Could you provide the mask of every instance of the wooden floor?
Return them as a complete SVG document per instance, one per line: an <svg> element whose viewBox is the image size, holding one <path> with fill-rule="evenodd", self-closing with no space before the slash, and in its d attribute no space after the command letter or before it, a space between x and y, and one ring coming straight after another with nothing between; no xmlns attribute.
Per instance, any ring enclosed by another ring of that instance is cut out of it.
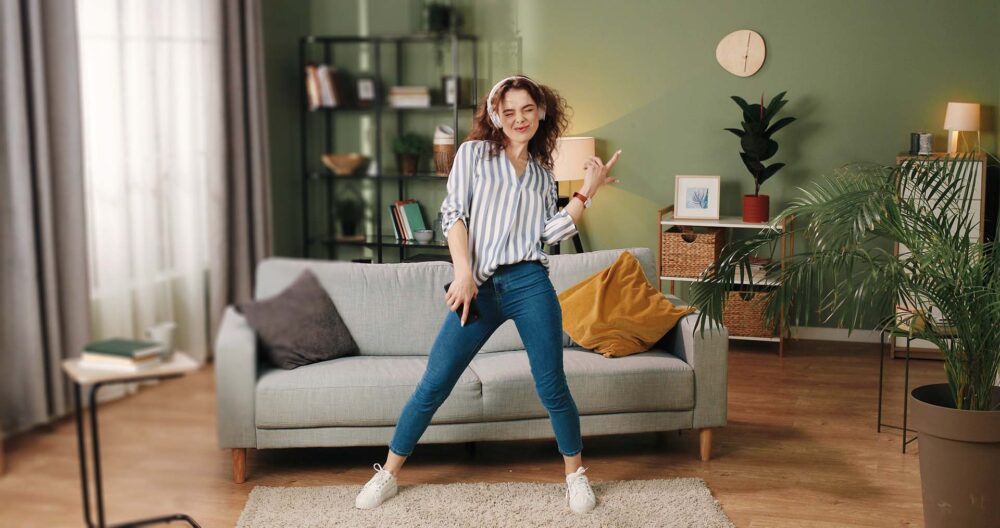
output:
<svg viewBox="0 0 1000 528"><path fill-rule="evenodd" d="M780 362L772 345L732 341L730 360L729 425L715 433L714 459L706 463L698 461L698 435L694 432L585 438L585 465L592 480L644 479L697 476L705 479L730 518L740 527L922 526L917 443L902 455L899 431L875 432L878 367L877 346L802 341L791 345ZM143 389L138 395L102 406L100 417L108 521L115 522L169 512L187 512L206 527L234 526L250 490L256 485L276 486L361 485L372 475L371 463L384 461L384 447L249 451L247 483L232 484L229 452L216 449L213 371L209 367L192 375ZM83 522L74 423L67 419L48 428L7 440L7 474L0 477L0 527L80 526ZM552 441L481 443L473 454L456 445L421 445L401 476L401 484L518 481L562 482L562 462ZM889 360L887 421L900 421L903 361ZM911 362L911 384L943 381L942 363L931 361Z"/></svg>

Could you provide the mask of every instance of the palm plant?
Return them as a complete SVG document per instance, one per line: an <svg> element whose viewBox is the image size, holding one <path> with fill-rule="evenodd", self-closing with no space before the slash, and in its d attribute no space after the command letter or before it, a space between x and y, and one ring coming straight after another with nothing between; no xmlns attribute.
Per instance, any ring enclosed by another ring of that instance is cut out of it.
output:
<svg viewBox="0 0 1000 528"><path fill-rule="evenodd" d="M747 283L754 289L749 257L765 252L773 256L783 236L793 236L804 242L805 250L785 259L784 268L774 263L765 268L765 278L777 284L760 292L770 324L783 320L784 329L804 323L817 311L823 320L854 330L862 326L874 307L890 312L875 325L881 330L907 331L914 338L928 340L942 350L946 375L956 409L988 410L1000 404L991 402L991 391L1000 363L1000 256L993 243L978 240L979 227L971 213L976 152L947 159L912 158L894 167L859 164L846 166L812 184L756 236L727 245L719 259L692 288L692 302L701 308L697 325L703 333L708 321L721 321L727 292L736 284ZM784 234L778 227L793 217L795 227ZM899 244L898 257L885 243Z"/></svg>

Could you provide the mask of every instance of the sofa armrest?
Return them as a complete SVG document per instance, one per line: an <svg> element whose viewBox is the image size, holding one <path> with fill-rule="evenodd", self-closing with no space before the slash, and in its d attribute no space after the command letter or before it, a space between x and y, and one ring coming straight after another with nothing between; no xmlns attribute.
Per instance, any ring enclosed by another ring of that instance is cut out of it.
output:
<svg viewBox="0 0 1000 528"><path fill-rule="evenodd" d="M703 335L696 327L697 313L684 316L671 331L673 335L670 341L671 348L670 352L690 365L694 370L695 394L695 404L693 420L693 428L706 428L722 426L727 423L728 367L728 331L719 324L707 324Z"/></svg>
<svg viewBox="0 0 1000 528"><path fill-rule="evenodd" d="M255 404L255 392L258 373L257 336L241 313L230 306L226 310L216 338L214 351L217 409L217 435L219 448L237 448L256 447Z"/></svg>

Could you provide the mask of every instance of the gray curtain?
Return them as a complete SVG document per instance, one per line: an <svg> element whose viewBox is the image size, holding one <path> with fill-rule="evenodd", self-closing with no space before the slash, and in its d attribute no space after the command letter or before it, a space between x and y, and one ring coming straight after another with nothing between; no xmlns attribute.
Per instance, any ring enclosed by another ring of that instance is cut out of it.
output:
<svg viewBox="0 0 1000 528"><path fill-rule="evenodd" d="M272 253L270 170L262 32L259 0L223 0L224 90L226 117L226 172L221 191L225 197L225 209L216 212L214 224L211 228L210 327L211 335L215 335L226 305L252 299L254 271L258 262Z"/></svg>
<svg viewBox="0 0 1000 528"><path fill-rule="evenodd" d="M83 163L76 20L73 0L0 0L0 267L0 425L7 434L23 431L62 415L71 408L70 389L59 365L64 358L77 356L89 337L89 293L84 202Z"/></svg>

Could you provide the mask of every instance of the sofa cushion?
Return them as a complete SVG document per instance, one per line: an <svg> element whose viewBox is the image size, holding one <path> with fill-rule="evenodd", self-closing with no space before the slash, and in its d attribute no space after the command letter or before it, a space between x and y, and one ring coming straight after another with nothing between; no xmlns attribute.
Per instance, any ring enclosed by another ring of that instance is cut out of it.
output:
<svg viewBox="0 0 1000 528"><path fill-rule="evenodd" d="M692 368L686 363L669 353L661 350L652 350L646 353L619 358L609 359L580 348L566 348L564 352L564 369L569 387L580 414L590 415L626 412L689 410L694 407L694 377ZM546 417L547 413L539 399L534 385L526 350L478 354L470 366L482 383L482 401L485 420L507 420Z"/></svg>
<svg viewBox="0 0 1000 528"><path fill-rule="evenodd" d="M332 300L311 271L307 269L302 271L293 283L275 296L238 305L239 309L265 345L264 352L271 364L280 368L289 369L357 353L358 348Z"/></svg>
<svg viewBox="0 0 1000 528"><path fill-rule="evenodd" d="M558 297L562 311L563 329L575 343L608 357L620 357L646 351L676 325L678 319L694 311L693 307L675 307L662 293L652 286L644 275L639 262L630 252L623 251L612 265L560 293Z"/></svg>
<svg viewBox="0 0 1000 528"><path fill-rule="evenodd" d="M263 373L257 382L255 422L259 429L341 426L390 426L395 424L400 412L415 388L425 369L427 360L426 356L402 356L394 357L350 356L288 370L272 369ZM453 391L434 416L431 423L457 423L482 421L481 385L479 379L470 369L465 369Z"/></svg>

